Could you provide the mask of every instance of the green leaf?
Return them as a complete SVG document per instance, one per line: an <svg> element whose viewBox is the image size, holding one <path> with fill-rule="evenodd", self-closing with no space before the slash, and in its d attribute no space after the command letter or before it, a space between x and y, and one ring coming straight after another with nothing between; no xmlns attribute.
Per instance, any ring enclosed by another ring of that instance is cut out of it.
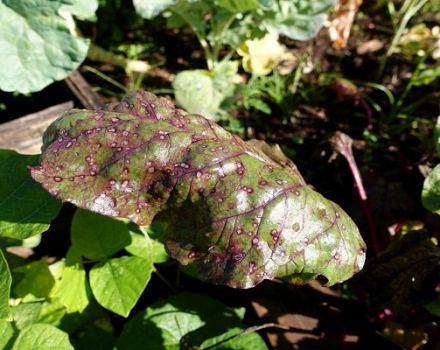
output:
<svg viewBox="0 0 440 350"><path fill-rule="evenodd" d="M177 103L190 113L201 114L215 119L220 110L220 106L223 100L233 94L235 88L235 84L238 67L237 62L222 62L215 67L212 72L205 70L189 70L178 73L172 83Z"/></svg>
<svg viewBox="0 0 440 350"><path fill-rule="evenodd" d="M14 335L14 330L11 323L5 320L0 320L0 349L4 349L11 348L9 347L13 344L9 344L12 339Z"/></svg>
<svg viewBox="0 0 440 350"><path fill-rule="evenodd" d="M312 1L296 0L273 0L272 9L263 13L262 19L269 29L284 35L294 40L308 40L314 37L325 23L328 14L335 1L333 0L316 0Z"/></svg>
<svg viewBox="0 0 440 350"><path fill-rule="evenodd" d="M53 198L46 192L41 190L41 188L31 177L27 167L38 163L39 156L29 155L22 155L10 150L0 150L0 236L5 236L21 240L26 238L46 231L49 227L50 223L57 215L61 207L61 203Z"/></svg>
<svg viewBox="0 0 440 350"><path fill-rule="evenodd" d="M424 181L422 193L422 203L425 208L435 213L440 214L440 164L438 164L427 176Z"/></svg>
<svg viewBox="0 0 440 350"><path fill-rule="evenodd" d="M133 0L133 4L137 13L142 17L146 19L151 19L155 17L160 13L170 6L174 4L178 0Z"/></svg>
<svg viewBox="0 0 440 350"><path fill-rule="evenodd" d="M9 268L6 260L4 256L2 251L0 249L0 320L2 319L9 318L10 314L9 303L10 291L12 280Z"/></svg>
<svg viewBox="0 0 440 350"><path fill-rule="evenodd" d="M66 309L64 305L57 299L49 299L42 303L41 308L38 319L38 323L50 324L54 326L58 326L61 322L62 319L66 313Z"/></svg>
<svg viewBox="0 0 440 350"><path fill-rule="evenodd" d="M203 341L210 338L219 336L231 329L244 329L240 318L234 310L213 299L203 295L188 293L182 293L155 304L134 316L131 320L127 322L116 344L118 350L130 349L131 350L144 349L147 341L150 349L178 349L183 347L190 348L198 348ZM258 349L266 349L266 347L260 347L262 340L256 335L260 339L254 342ZM215 338L211 343L216 343Z"/></svg>
<svg viewBox="0 0 440 350"><path fill-rule="evenodd" d="M434 143L436 148L437 156L440 157L440 118L439 116L434 127Z"/></svg>
<svg viewBox="0 0 440 350"><path fill-rule="evenodd" d="M97 111L69 111L49 127L44 136L44 153L41 166L32 168L32 176L48 190L57 191L62 198L80 207L106 215L126 218L141 226L151 224L153 219L163 222L163 232L160 239L165 243L168 254L185 265L190 265L200 279L237 288L251 288L265 279L282 278L288 280L301 276L311 277L321 274L332 284L345 280L361 269L365 258L365 245L354 222L340 207L323 197L308 186L292 162L278 150L277 158L270 145L245 142L200 115L188 114L176 108L167 100L146 92L139 92L128 96L119 104L114 104Z"/></svg>
<svg viewBox="0 0 440 350"><path fill-rule="evenodd" d="M424 305L425 308L433 315L437 317L440 317L440 300L435 300L431 302Z"/></svg>
<svg viewBox="0 0 440 350"><path fill-rule="evenodd" d="M430 84L440 77L440 67L436 67L432 68L428 68L421 71L416 74L412 79L412 84L415 86L419 86L428 85Z"/></svg>
<svg viewBox="0 0 440 350"><path fill-rule="evenodd" d="M21 298L26 298L26 300L33 300L49 296L50 293L55 284L55 279L51 273L47 262L47 258L43 257L41 260L33 262L24 266L15 269L14 272L22 273L23 277L17 285L15 286L14 291L15 296Z"/></svg>
<svg viewBox="0 0 440 350"><path fill-rule="evenodd" d="M81 19L88 20L95 20L96 18L95 14L99 4L97 0L64 0L67 4L61 6L61 11L66 11L77 17Z"/></svg>
<svg viewBox="0 0 440 350"><path fill-rule="evenodd" d="M92 260L107 258L123 248L130 243L130 235L127 227L123 222L88 211L84 210L77 210L74 216L71 229L71 236L72 244L83 256Z"/></svg>
<svg viewBox="0 0 440 350"><path fill-rule="evenodd" d="M68 21L59 15L58 11L65 2L60 0L0 0L0 50L1 54L0 63L0 89L7 91L17 91L23 93L39 91L54 81L61 80L76 70L86 57L89 44L88 40L74 36L69 29Z"/></svg>
<svg viewBox="0 0 440 350"><path fill-rule="evenodd" d="M215 89L214 82L209 73L209 71L201 70L187 70L177 74L172 84L177 104L186 110L191 113L206 115L208 117L214 118L218 111L223 98L223 96Z"/></svg>
<svg viewBox="0 0 440 350"><path fill-rule="evenodd" d="M152 260L153 263L161 263L167 261L169 257L166 252L163 244L157 241L150 238L147 233L143 234L144 233L135 231L130 231L131 243L125 247L125 250L135 256L143 258L147 260Z"/></svg>
<svg viewBox="0 0 440 350"><path fill-rule="evenodd" d="M100 305L122 316L127 317L139 298L146 286L151 276L153 269L152 263L144 259L137 257L128 257L124 258L117 258L95 265L90 272L90 284L93 294Z"/></svg>
<svg viewBox="0 0 440 350"><path fill-rule="evenodd" d="M245 350L249 349L258 350L264 350L268 349L263 339L255 332L247 332L247 331L237 327L229 330L225 333L219 336L215 336L215 337L204 340L200 346L200 349L205 349L226 350Z"/></svg>
<svg viewBox="0 0 440 350"><path fill-rule="evenodd" d="M22 330L14 344L12 350L75 350L69 342L69 338L67 334L53 326L45 324L33 324Z"/></svg>
<svg viewBox="0 0 440 350"><path fill-rule="evenodd" d="M72 246L67 253L63 275L60 283L54 294L55 297L59 298L60 302L66 307L67 313L82 312L88 305L90 301L90 295L86 279L86 273L83 266L80 252L73 246Z"/></svg>
<svg viewBox="0 0 440 350"><path fill-rule="evenodd" d="M37 323L39 318L42 306L42 302L31 302L27 303L22 303L12 307L12 317L15 325L19 330L23 329L32 324Z"/></svg>
<svg viewBox="0 0 440 350"><path fill-rule="evenodd" d="M222 7L233 13L239 13L259 9L262 5L259 0L218 0L217 4Z"/></svg>

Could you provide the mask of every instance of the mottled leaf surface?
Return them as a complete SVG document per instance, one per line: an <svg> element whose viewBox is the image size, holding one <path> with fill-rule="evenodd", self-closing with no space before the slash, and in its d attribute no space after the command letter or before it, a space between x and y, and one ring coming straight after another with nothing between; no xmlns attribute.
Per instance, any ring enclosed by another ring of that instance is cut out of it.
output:
<svg viewBox="0 0 440 350"><path fill-rule="evenodd" d="M307 186L292 162L272 160L263 147L246 143L200 115L188 114L176 108L167 100L146 92L140 92L126 96L122 102L95 111L72 110L53 123L45 133L41 165L32 168L32 177L55 196L78 206L104 215L127 218L139 225L150 224L154 218L164 224L163 240L170 255L185 265L190 264L200 279L240 288L250 288L265 279L281 278L290 279L307 276L324 275L331 284L345 280L362 268L365 256L365 246L356 226L342 209Z"/></svg>

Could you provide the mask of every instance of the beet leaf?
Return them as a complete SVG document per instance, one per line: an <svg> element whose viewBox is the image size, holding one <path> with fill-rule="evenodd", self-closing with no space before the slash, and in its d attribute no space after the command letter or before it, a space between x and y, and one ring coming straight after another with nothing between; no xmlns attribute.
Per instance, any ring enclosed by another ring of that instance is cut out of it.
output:
<svg viewBox="0 0 440 350"><path fill-rule="evenodd" d="M98 110L72 110L54 122L45 133L41 165L31 168L32 177L54 196L82 208L108 216L126 218L141 226L158 219L164 227L162 240L165 244L168 254L190 268L200 279L237 288L250 288L265 279L279 278L301 282L321 274L331 284L345 280L361 269L365 259L365 245L355 224L341 208L307 186L293 163L284 156L280 150L258 142L247 143L200 115L189 114L176 108L167 100L146 92L138 92L126 96L121 103L112 104Z"/></svg>

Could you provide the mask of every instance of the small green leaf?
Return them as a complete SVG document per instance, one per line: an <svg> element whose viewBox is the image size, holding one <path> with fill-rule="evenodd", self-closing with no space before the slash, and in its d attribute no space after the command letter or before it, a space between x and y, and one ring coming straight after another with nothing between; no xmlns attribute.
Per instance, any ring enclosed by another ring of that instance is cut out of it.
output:
<svg viewBox="0 0 440 350"><path fill-rule="evenodd" d="M88 211L78 209L74 216L71 229L71 236L72 244L83 256L92 260L106 258L112 255L123 248L130 243L130 235L127 227L123 222Z"/></svg>
<svg viewBox="0 0 440 350"><path fill-rule="evenodd" d="M41 188L31 177L27 167L38 163L39 156L31 155L22 155L10 150L0 150L0 236L5 236L21 240L43 232L47 230L51 221L55 218L61 208L61 203L46 192L41 190ZM2 80L0 72L0 81Z"/></svg>
<svg viewBox="0 0 440 350"><path fill-rule="evenodd" d="M218 111L223 98L219 92L215 89L214 82L209 73L209 71L201 70L187 70L177 74L172 84L174 91L177 104L186 110L191 113L200 114L204 115L208 117L214 118Z"/></svg>
<svg viewBox="0 0 440 350"><path fill-rule="evenodd" d="M49 296L50 293L55 283L55 279L51 273L47 262L47 258L43 257L41 260L33 262L24 266L15 269L14 272L25 274L24 275L20 282L15 286L14 291L15 296L21 298L25 298L28 300L32 300Z"/></svg>
<svg viewBox="0 0 440 350"><path fill-rule="evenodd" d="M422 196L422 203L425 208L435 213L440 214L440 164L438 164L428 175L425 180L423 185Z"/></svg>
<svg viewBox="0 0 440 350"><path fill-rule="evenodd" d="M219 112L222 101L233 94L235 87L236 76L239 65L235 62L222 62L215 67L212 71L204 70L189 70L178 73L172 83L177 103L186 110L191 113L200 114L216 119Z"/></svg>
<svg viewBox="0 0 440 350"><path fill-rule="evenodd" d="M429 312L437 317L440 317L440 300L437 300L433 301L424 305L424 306Z"/></svg>
<svg viewBox="0 0 440 350"><path fill-rule="evenodd" d="M33 324L22 330L14 344L12 350L75 350L69 342L69 338L67 334L53 326L46 324Z"/></svg>
<svg viewBox="0 0 440 350"><path fill-rule="evenodd" d="M73 35L69 27L69 22L58 13L60 7L66 3L61 0L22 0L18 1L0 0L0 50L1 54L0 61L0 89L7 91L17 91L23 93L39 91L54 81L61 80L76 70L86 57L89 44L88 40Z"/></svg>
<svg viewBox="0 0 440 350"><path fill-rule="evenodd" d="M125 325L122 333L116 344L117 350L131 350L144 349L147 341L150 349L177 349L189 344L194 345L194 348L199 348L200 344L207 339L220 336L229 330L237 328L244 329L240 318L235 309L230 308L212 298L201 295L189 293L182 293L155 304L137 314ZM261 349L257 340L255 344L257 349ZM216 343L215 338L211 343Z"/></svg>
<svg viewBox="0 0 440 350"><path fill-rule="evenodd" d="M86 279L86 273L83 266L81 256L78 250L73 245L67 253L64 270L61 281L54 294L67 309L67 313L82 312L88 305L90 301L90 295Z"/></svg>
<svg viewBox="0 0 440 350"><path fill-rule="evenodd" d="M419 86L428 85L430 84L440 77L440 67L433 67L435 68L431 68L425 69L415 75L412 79L412 84L415 86Z"/></svg>
<svg viewBox="0 0 440 350"><path fill-rule="evenodd" d="M10 290L12 281L10 271L6 260L1 250L0 251L0 320L2 319L9 318L10 314L9 304Z"/></svg>
<svg viewBox="0 0 440 350"><path fill-rule="evenodd" d="M138 257L127 257L125 258L117 258L95 265L90 272L90 284L93 294L100 305L122 316L127 317L139 298L150 278L153 270L152 262Z"/></svg>
<svg viewBox="0 0 440 350"><path fill-rule="evenodd" d="M151 19L157 16L161 12L165 10L168 7L174 4L178 0L133 0L133 4L137 13L142 17L146 19Z"/></svg>
<svg viewBox="0 0 440 350"><path fill-rule="evenodd" d="M6 349L11 347L7 345L11 345L13 344L8 344L11 340L12 339L14 334L14 330L11 323L5 320L0 320L0 349Z"/></svg>
<svg viewBox="0 0 440 350"><path fill-rule="evenodd" d="M143 234L140 232L130 231L131 243L125 247L125 250L135 256L143 258L147 260L152 260L153 263L161 263L167 261L169 257L166 252L163 244L149 237L147 233Z"/></svg>

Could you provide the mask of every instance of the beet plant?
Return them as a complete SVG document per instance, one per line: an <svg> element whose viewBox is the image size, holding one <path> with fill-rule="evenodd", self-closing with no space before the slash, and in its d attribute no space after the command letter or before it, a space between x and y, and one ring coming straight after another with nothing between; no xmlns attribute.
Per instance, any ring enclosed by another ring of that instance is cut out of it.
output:
<svg viewBox="0 0 440 350"><path fill-rule="evenodd" d="M362 268L365 258L365 245L355 224L339 206L323 197L306 184L296 167L278 148L258 141L243 141L202 116L179 110L168 100L143 91L127 95L120 103L114 103L97 110L71 110L56 120L44 133L41 158L25 156L9 151L2 151L0 199L1 215L0 236L20 240L44 232L60 209L60 200L78 206L71 227L71 245L65 259L49 265L46 258L25 265L10 260L14 277L10 299L11 276L6 260L2 257L0 265L1 280L0 315L14 322L0 321L0 328L16 348L30 348L24 340L29 332L43 340L52 333L58 335L63 348L71 348L61 329L68 332L76 345L82 341L72 335L79 330L66 321L73 316L86 318L93 324L96 316L109 320L102 308L127 318L147 285L156 264L166 261L169 256L181 262L184 271L201 280L237 288L251 288L266 279L281 279L291 283L303 283L318 276L324 276L330 285L346 280ZM153 305L129 321L117 340L110 332L107 341L119 348L141 348L147 338L159 347L191 343L203 348L225 348L244 349L248 347L266 348L258 334L243 331L242 313L226 307L206 297L186 295ZM200 303L215 306L226 319L209 318ZM189 325L184 329L178 326L169 330L175 322ZM159 327L161 336L151 330ZM36 182L52 195L48 195Z"/></svg>

